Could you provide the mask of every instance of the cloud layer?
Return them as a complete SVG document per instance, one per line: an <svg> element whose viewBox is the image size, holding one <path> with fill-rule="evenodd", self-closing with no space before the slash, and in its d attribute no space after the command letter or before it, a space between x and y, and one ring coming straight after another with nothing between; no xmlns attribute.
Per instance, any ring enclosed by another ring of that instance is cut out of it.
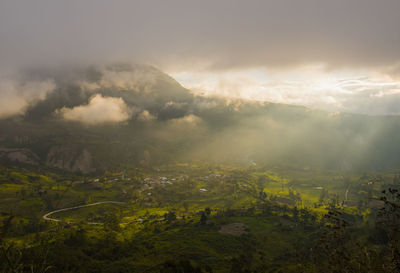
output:
<svg viewBox="0 0 400 273"><path fill-rule="evenodd" d="M300 105L312 108L321 109L333 112L345 112L377 115L400 114L400 80L367 70L349 70L345 69L330 71L320 65L305 65L296 68L278 71L261 67L256 68L215 72L208 72L204 71L177 73L172 75L186 87L200 94L211 96L233 97L241 99Z"/></svg>
<svg viewBox="0 0 400 273"><path fill-rule="evenodd" d="M56 113L66 120L71 121L75 121L80 122L84 124L91 125L95 125L105 123L109 123L122 122L128 120L130 117L132 112L121 98L108 97L104 97L98 94L90 98L89 103L86 105L77 106L72 108L63 108L57 111Z"/></svg>
<svg viewBox="0 0 400 273"><path fill-rule="evenodd" d="M176 0L124 1L88 0L52 1L48 0L26 1L3 0L0 4L0 58L4 67L44 64L73 63L86 64L113 61L131 61L155 64L169 71L187 69L191 67L201 67L222 69L236 67L271 66L283 66L319 62L326 63L332 67L391 66L400 63L400 35L398 29L400 22L400 2L396 0L375 1L371 0L338 0L334 1L300 0L263 1L259 0L241 1L237 0L203 1L192 1Z"/></svg>

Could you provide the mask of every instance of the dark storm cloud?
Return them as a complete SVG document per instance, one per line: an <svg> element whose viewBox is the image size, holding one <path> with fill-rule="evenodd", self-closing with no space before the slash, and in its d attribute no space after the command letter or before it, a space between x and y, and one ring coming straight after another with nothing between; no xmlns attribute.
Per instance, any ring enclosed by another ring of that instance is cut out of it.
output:
<svg viewBox="0 0 400 273"><path fill-rule="evenodd" d="M293 65L298 63L323 62L334 67L339 66L390 66L400 61L400 15L400 0L346 0L326 1L322 0L242 1L230 0L174 1L94 1L26 1L2 0L0 4L0 52L1 68L27 66L83 63L97 64L112 61L129 61L149 63L174 69L198 65L217 68L225 68L251 66Z"/></svg>

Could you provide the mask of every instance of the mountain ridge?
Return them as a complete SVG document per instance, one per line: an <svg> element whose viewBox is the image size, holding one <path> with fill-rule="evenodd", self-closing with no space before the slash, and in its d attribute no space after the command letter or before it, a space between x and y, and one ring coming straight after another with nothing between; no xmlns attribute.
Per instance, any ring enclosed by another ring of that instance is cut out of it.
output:
<svg viewBox="0 0 400 273"><path fill-rule="evenodd" d="M169 76L154 67L146 66L119 65L100 68L90 67L75 76L68 75L64 81L53 75L56 88L43 99L29 106L25 114L0 120L0 146L3 150L0 160L4 162L25 158L21 163L33 162L37 164L72 172L93 173L146 161L156 165L169 162L207 160L218 162L234 162L248 165L250 161L265 164L292 163L330 168L396 168L400 163L397 153L400 148L395 142L396 136L400 136L400 117L376 117L339 113L330 113L298 106L199 96L190 92ZM14 157L3 149L18 149L20 156ZM110 114L116 115L118 123L107 119ZM49 80L50 75L42 72L42 80ZM94 95L102 99L94 104L93 99ZM108 107L115 112L107 112ZM98 118L104 115L104 121ZM38 74L30 77L38 78Z"/></svg>

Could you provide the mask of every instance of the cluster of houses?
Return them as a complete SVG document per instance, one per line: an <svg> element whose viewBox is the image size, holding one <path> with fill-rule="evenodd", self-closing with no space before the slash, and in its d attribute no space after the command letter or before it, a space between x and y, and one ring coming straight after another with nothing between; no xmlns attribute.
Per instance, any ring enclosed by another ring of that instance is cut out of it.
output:
<svg viewBox="0 0 400 273"><path fill-rule="evenodd" d="M175 181L177 179L173 178L170 180L166 177L149 177L147 178L146 178L141 181L144 185L144 186L155 185L160 185L164 186L167 185L171 185L174 183L171 181Z"/></svg>
<svg viewBox="0 0 400 273"><path fill-rule="evenodd" d="M210 174L205 176L199 177L199 180L204 181L212 180L217 179L224 179L228 176L219 174L213 173Z"/></svg>
<svg viewBox="0 0 400 273"><path fill-rule="evenodd" d="M142 185L143 185L140 191L142 192L144 191L153 189L154 187L158 185L161 186L172 185L175 181L179 179L180 178L173 178L169 179L166 177L147 177L141 181ZM151 192L148 192L147 195L151 196Z"/></svg>

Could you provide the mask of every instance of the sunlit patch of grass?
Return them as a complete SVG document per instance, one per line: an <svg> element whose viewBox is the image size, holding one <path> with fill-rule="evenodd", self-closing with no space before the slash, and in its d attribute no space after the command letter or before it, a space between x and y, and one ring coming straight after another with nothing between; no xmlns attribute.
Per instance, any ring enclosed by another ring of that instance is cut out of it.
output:
<svg viewBox="0 0 400 273"><path fill-rule="evenodd" d="M18 184L0 184L0 193L5 194L14 194L22 189L25 186Z"/></svg>
<svg viewBox="0 0 400 273"><path fill-rule="evenodd" d="M326 214L327 212L328 214L328 209L326 207L322 206L320 207L316 207L318 208L312 207L309 208L312 212L317 214L321 216Z"/></svg>

